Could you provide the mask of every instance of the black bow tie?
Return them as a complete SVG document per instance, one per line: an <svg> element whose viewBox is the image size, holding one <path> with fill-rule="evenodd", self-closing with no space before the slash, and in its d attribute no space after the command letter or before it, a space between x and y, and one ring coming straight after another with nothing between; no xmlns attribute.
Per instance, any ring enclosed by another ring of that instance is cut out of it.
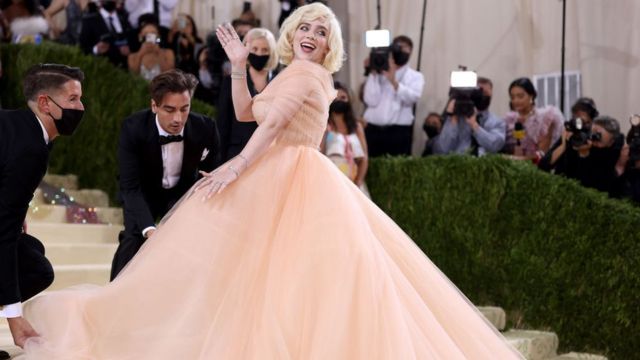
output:
<svg viewBox="0 0 640 360"><path fill-rule="evenodd" d="M162 134L159 138L159 141L160 145L165 145L174 142L182 142L183 140L183 136L181 135L176 135L162 136Z"/></svg>

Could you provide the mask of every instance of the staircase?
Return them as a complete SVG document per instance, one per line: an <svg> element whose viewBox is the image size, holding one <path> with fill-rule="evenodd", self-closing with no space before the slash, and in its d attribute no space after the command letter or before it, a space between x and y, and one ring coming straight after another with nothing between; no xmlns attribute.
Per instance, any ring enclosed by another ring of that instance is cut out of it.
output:
<svg viewBox="0 0 640 360"><path fill-rule="evenodd" d="M101 190L85 189L78 189L77 177L73 175L62 176L58 175L47 175L43 181L62 189L77 202L84 205L94 207L99 219L105 224L70 224L66 222L66 206L46 204L41 189L36 190L27 215L27 232L42 241L45 245L47 258L51 261L55 274L55 281L47 291L56 290L79 284L90 284L105 285L109 280L111 262L117 246L118 233L123 229L122 209L109 207L109 199L107 194ZM18 354L20 349L14 346L6 321L0 319L0 349L7 351L14 356Z"/></svg>
<svg viewBox="0 0 640 360"><path fill-rule="evenodd" d="M43 197L39 190L35 194L27 218L28 232L44 242L47 256L53 265L55 273L55 281L47 291L65 288L73 285L86 283L102 285L108 282L112 258L117 246L117 238L123 222L121 208L110 208L107 194L99 190L78 190L77 179L74 175L61 176L48 174L44 181L63 189L79 203L94 207L100 220L107 224L66 224L66 207L59 205L44 204ZM606 360L604 356L576 353L557 355L559 341L557 335L552 332L512 329L505 332L506 316L504 310L498 307L478 307L480 311L498 330L502 331L507 341L529 360ZM6 321L0 319L0 349L7 351L14 356L20 354L20 349L14 346Z"/></svg>

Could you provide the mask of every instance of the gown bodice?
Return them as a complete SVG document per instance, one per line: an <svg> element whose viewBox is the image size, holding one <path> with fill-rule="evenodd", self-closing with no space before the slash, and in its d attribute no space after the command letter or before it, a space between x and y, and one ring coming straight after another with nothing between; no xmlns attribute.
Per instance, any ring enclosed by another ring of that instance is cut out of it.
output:
<svg viewBox="0 0 640 360"><path fill-rule="evenodd" d="M270 116L283 116L291 120L274 142L281 145L300 145L318 148L322 140L327 125L329 105L337 93L333 86L333 82L330 73L321 65L309 61L295 60L283 71L258 95L253 99L252 110L256 121L260 124L267 120Z"/></svg>

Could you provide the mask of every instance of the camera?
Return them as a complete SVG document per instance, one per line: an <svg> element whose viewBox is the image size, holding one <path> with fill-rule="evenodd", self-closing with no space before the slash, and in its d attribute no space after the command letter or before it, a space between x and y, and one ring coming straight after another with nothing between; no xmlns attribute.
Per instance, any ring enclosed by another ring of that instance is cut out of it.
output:
<svg viewBox="0 0 640 360"><path fill-rule="evenodd" d="M627 139L626 140L629 147L629 160L631 164L635 164L635 162L640 160L640 115L634 113L630 118L631 127L627 135Z"/></svg>
<svg viewBox="0 0 640 360"><path fill-rule="evenodd" d="M477 106L482 100L483 93L482 89L477 86L477 74L472 71L466 71L465 67L461 66L461 71L451 71L449 98L455 100L455 104L453 114L459 117L471 117L476 111Z"/></svg>
<svg viewBox="0 0 640 360"><path fill-rule="evenodd" d="M365 42L367 47L372 48L369 57L369 65L365 70L365 76L369 74L371 71L378 72L389 70L389 56L391 52L390 41L390 34L388 30L370 30L365 33Z"/></svg>
<svg viewBox="0 0 640 360"><path fill-rule="evenodd" d="M187 18L184 16L180 16L177 22L178 28L181 32L183 30L187 27Z"/></svg>
<svg viewBox="0 0 640 360"><path fill-rule="evenodd" d="M575 117L565 122L564 126L567 131L572 133L572 134L568 141L572 147L576 148L587 144L588 140L598 140L601 138L601 134L591 134L591 130L589 126L585 125L583 121L580 117Z"/></svg>
<svg viewBox="0 0 640 360"><path fill-rule="evenodd" d="M144 42L155 44L159 44L160 42L160 38L154 33L149 33L145 35Z"/></svg>

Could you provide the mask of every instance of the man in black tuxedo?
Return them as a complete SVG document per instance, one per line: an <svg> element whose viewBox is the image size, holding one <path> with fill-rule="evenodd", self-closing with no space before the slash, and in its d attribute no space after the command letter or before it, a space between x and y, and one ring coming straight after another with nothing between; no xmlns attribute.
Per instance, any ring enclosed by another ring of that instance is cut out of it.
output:
<svg viewBox="0 0 640 360"><path fill-rule="evenodd" d="M123 203L125 230L118 235L120 243L113 260L111 275L112 281L134 256L142 245L154 233L156 220L164 216L199 178L199 170L210 172L219 164L219 137L216 125L213 119L190 111L191 99L197 83L196 77L178 70L170 70L154 78L150 83L151 101L151 108L134 114L124 120L121 130L118 150L120 197Z"/></svg>
<svg viewBox="0 0 640 360"><path fill-rule="evenodd" d="M92 54L98 56L106 56L112 64L128 70L127 58L130 53L129 43L132 35L132 31L126 16L117 9L116 1L110 0L103 0L98 12L85 15L82 20L82 28L79 41L81 49L87 54Z"/></svg>
<svg viewBox="0 0 640 360"><path fill-rule="evenodd" d="M80 69L56 64L39 64L29 69L24 78L23 90L29 109L25 110L0 110L0 317L7 318L15 344L22 347L26 339L37 335L27 320L22 317L21 303L47 288L53 281L54 274L51 265L44 255L44 245L37 239L23 232L23 223L33 194L47 170L50 142L59 135L71 135L81 120L84 110L81 100L84 75Z"/></svg>

